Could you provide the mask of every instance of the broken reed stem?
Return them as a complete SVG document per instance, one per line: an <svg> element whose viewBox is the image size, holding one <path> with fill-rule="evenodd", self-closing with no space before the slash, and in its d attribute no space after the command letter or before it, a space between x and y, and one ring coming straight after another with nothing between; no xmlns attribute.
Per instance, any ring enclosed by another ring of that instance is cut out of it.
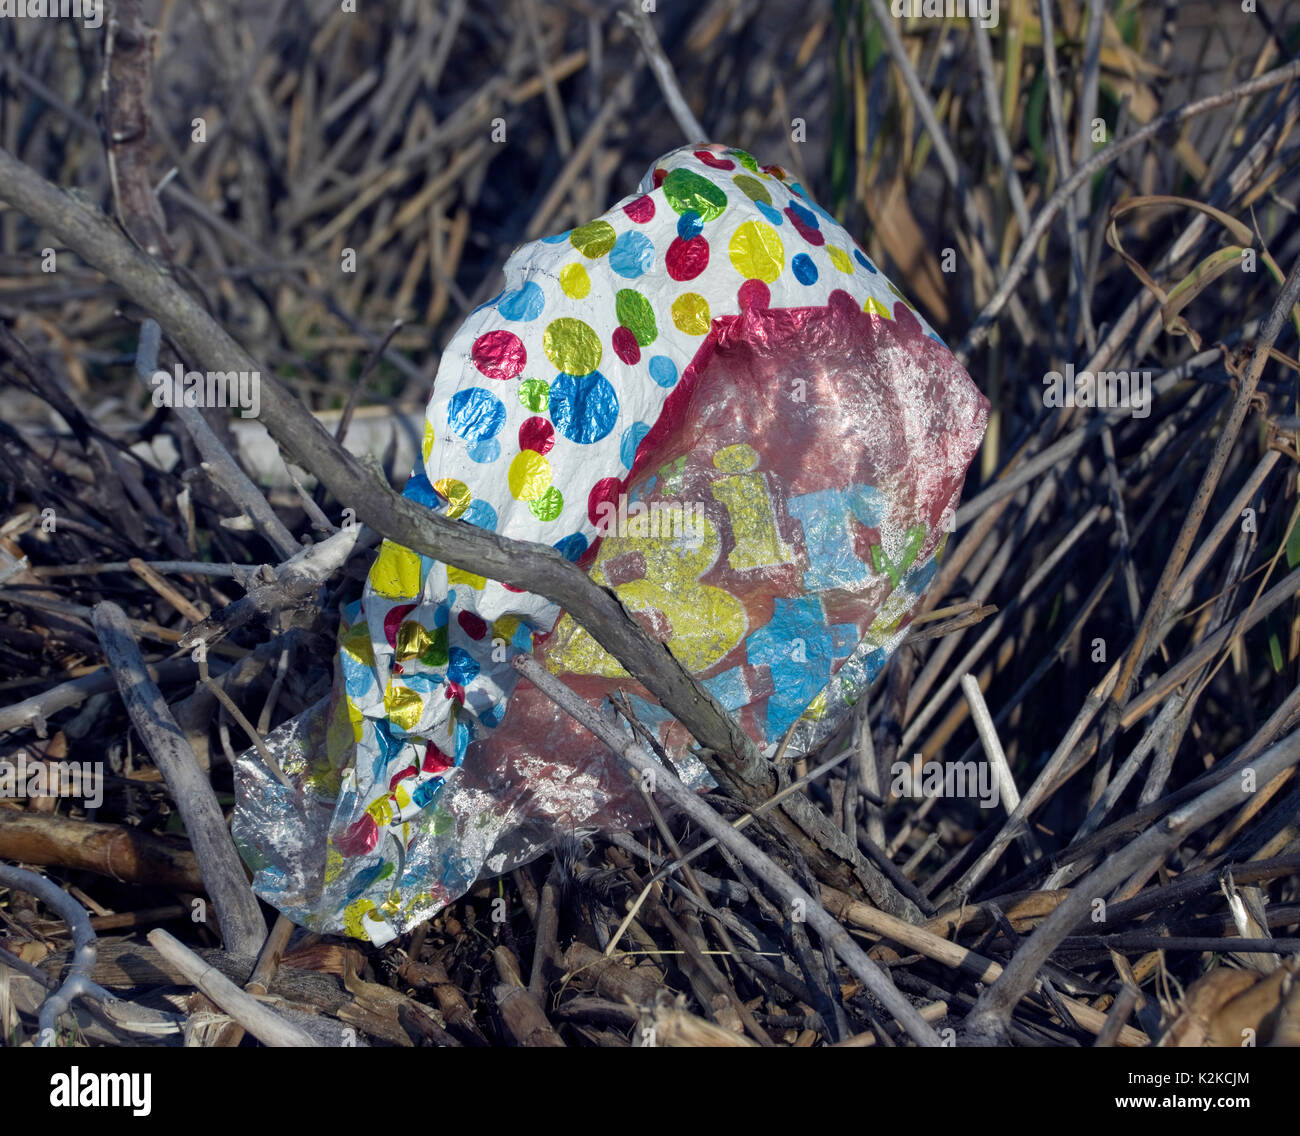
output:
<svg viewBox="0 0 1300 1136"><path fill-rule="evenodd" d="M223 944L229 952L256 957L266 936L266 926L212 787L156 684L150 681L124 611L109 601L94 607L93 623L129 715L168 786L180 812L208 892L219 919Z"/></svg>
<svg viewBox="0 0 1300 1136"><path fill-rule="evenodd" d="M282 1017L267 1005L243 990L164 930L156 929L148 934L149 941L164 959L182 973L186 979L248 1032L270 1047L317 1047L318 1043L311 1035Z"/></svg>
<svg viewBox="0 0 1300 1136"><path fill-rule="evenodd" d="M999 978L981 996L965 1022L968 1033L979 1044L1008 1044L1010 1039L1010 1015L1020 1000L1029 992L1041 967L1076 925L1086 918L1095 900L1104 899L1138 869L1161 861L1177 846L1218 816L1241 804L1245 793L1255 791L1245 785L1264 786L1280 773L1300 762L1300 730L1274 745L1252 762L1253 782L1247 783L1240 777L1227 780L1169 814L1164 819L1108 859L1073 887L1067 897L1024 941Z"/></svg>
<svg viewBox="0 0 1300 1136"><path fill-rule="evenodd" d="M746 865L793 912L800 912L855 976L884 1004L918 1045L941 1046L940 1038L886 975L815 899L791 879L773 860L744 837L641 748L635 738L628 738L614 725L601 718L595 710L527 654L514 659L513 665L553 702L581 724L640 775L649 774L670 801Z"/></svg>

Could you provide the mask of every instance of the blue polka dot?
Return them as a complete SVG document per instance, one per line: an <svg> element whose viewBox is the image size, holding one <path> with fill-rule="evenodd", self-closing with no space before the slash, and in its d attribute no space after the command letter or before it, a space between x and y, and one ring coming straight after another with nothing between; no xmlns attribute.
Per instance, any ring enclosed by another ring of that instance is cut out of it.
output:
<svg viewBox="0 0 1300 1136"><path fill-rule="evenodd" d="M591 444L600 440L610 433L618 417L619 402L613 387L598 370L580 377L561 372L551 385L549 393L549 413L554 426L568 439L580 444Z"/></svg>
<svg viewBox="0 0 1300 1136"><path fill-rule="evenodd" d="M340 648L339 655L345 683L346 693L355 700L360 700L369 694L376 683L374 672L371 666L352 656L349 651Z"/></svg>
<svg viewBox="0 0 1300 1136"><path fill-rule="evenodd" d="M630 470L634 463L637 449L643 439L649 432L650 427L646 423L638 421L626 429L622 436L620 446L620 457L623 465Z"/></svg>
<svg viewBox="0 0 1300 1136"><path fill-rule="evenodd" d="M677 229L678 235L684 242L699 235L702 230L702 221L698 213L692 210L687 210L678 218Z"/></svg>
<svg viewBox="0 0 1300 1136"><path fill-rule="evenodd" d="M467 717L462 715L457 719L454 729L454 758L458 766L462 762L473 735L471 725Z"/></svg>
<svg viewBox="0 0 1300 1136"><path fill-rule="evenodd" d="M490 531L495 531L498 523L498 517L494 508L487 502L481 499L474 499L459 519L480 528Z"/></svg>
<svg viewBox="0 0 1300 1136"><path fill-rule="evenodd" d="M499 441L495 438L471 440L467 445L467 454L472 461L479 464L490 464L496 461L501 453L501 446Z"/></svg>
<svg viewBox="0 0 1300 1136"><path fill-rule="evenodd" d="M816 215L811 210L792 200L789 206L790 211L799 222L808 228L815 229L819 228Z"/></svg>
<svg viewBox="0 0 1300 1136"><path fill-rule="evenodd" d="M463 685L471 681L479 674L480 668L479 664L469 652L459 647L451 647L449 651L449 658L447 674L449 680L458 684Z"/></svg>
<svg viewBox="0 0 1300 1136"><path fill-rule="evenodd" d="M506 706L504 702L500 702L494 705L487 707L477 713L480 723L490 728L498 726L504 716Z"/></svg>
<svg viewBox="0 0 1300 1136"><path fill-rule="evenodd" d="M838 226L838 221L822 207L812 200L807 200L803 203L821 218L829 223L833 226Z"/></svg>
<svg viewBox="0 0 1300 1136"><path fill-rule="evenodd" d="M588 539L581 533L574 533L557 542L554 546L569 562L577 562L586 551L588 547Z"/></svg>
<svg viewBox="0 0 1300 1136"><path fill-rule="evenodd" d="M815 262L805 253L799 253L792 259L791 266L795 278L803 285L812 285L818 278L818 272Z"/></svg>
<svg viewBox="0 0 1300 1136"><path fill-rule="evenodd" d="M557 244L566 242L570 236L571 230L567 230L561 233L542 238L542 243L551 244Z"/></svg>
<svg viewBox="0 0 1300 1136"><path fill-rule="evenodd" d="M789 183L789 188L801 197L807 197L806 193L801 184L797 182Z"/></svg>
<svg viewBox="0 0 1300 1136"><path fill-rule="evenodd" d="M781 226L783 219L782 214L774 208L762 202L754 202L756 206L765 219L774 226Z"/></svg>
<svg viewBox="0 0 1300 1136"><path fill-rule="evenodd" d="M610 267L618 275L627 279L635 279L650 269L654 261L654 246L650 239L640 232L634 231L626 231L618 237L610 254Z"/></svg>
<svg viewBox="0 0 1300 1136"><path fill-rule="evenodd" d="M935 332L932 331L927 333L929 337L941 345L946 347L945 341Z"/></svg>
<svg viewBox="0 0 1300 1136"><path fill-rule="evenodd" d="M538 317L544 308L544 296L539 284L529 281L519 289L505 294L499 303L499 311L505 319L513 321L529 321Z"/></svg>
<svg viewBox="0 0 1300 1136"><path fill-rule="evenodd" d="M679 378L676 366L670 358L664 355L656 355L650 358L648 365L650 376L655 383L661 387L670 388L674 386Z"/></svg>
<svg viewBox="0 0 1300 1136"><path fill-rule="evenodd" d="M435 674L408 672L402 675L403 683L410 688L426 696L443 683L441 676Z"/></svg>
<svg viewBox="0 0 1300 1136"><path fill-rule="evenodd" d="M455 602L454 592L448 594L447 600L436 608L433 615L433 624L435 629L443 627L447 624L449 617L449 606Z"/></svg>
<svg viewBox="0 0 1300 1136"><path fill-rule="evenodd" d="M442 501L423 472L417 472L412 475L403 490L402 496L433 510L441 507Z"/></svg>
<svg viewBox="0 0 1300 1136"><path fill-rule="evenodd" d="M357 898L384 873L385 865L382 860L369 868L362 870L353 880L346 890L346 899L349 903Z"/></svg>
<svg viewBox="0 0 1300 1136"><path fill-rule="evenodd" d="M424 808L436 798L445 783L445 779L439 776L424 782L417 786L411 795L411 800L417 807Z"/></svg>
<svg viewBox="0 0 1300 1136"><path fill-rule="evenodd" d="M473 314L494 306L501 298L505 292L498 292L495 296L474 308L471 314Z"/></svg>
<svg viewBox="0 0 1300 1136"><path fill-rule="evenodd" d="M520 622L516 628L511 638L511 645L522 652L531 653L533 645L533 632L528 624Z"/></svg>
<svg viewBox="0 0 1300 1136"><path fill-rule="evenodd" d="M878 270L870 260L856 247L853 251L853 255L858 264L872 274L877 274Z"/></svg>
<svg viewBox="0 0 1300 1136"><path fill-rule="evenodd" d="M472 440L482 440L492 438L501 428L505 421L506 414L504 404L486 389L478 387L458 391L451 399L448 412L448 424L462 437Z"/></svg>

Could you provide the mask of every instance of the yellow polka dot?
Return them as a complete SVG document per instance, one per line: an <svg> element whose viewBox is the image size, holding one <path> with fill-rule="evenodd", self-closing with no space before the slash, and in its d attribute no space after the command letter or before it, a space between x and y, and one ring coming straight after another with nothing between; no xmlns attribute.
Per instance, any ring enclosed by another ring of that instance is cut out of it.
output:
<svg viewBox="0 0 1300 1136"><path fill-rule="evenodd" d="M716 468L725 472L746 472L754 468L758 460L758 453L745 442L719 449L712 460Z"/></svg>
<svg viewBox="0 0 1300 1136"><path fill-rule="evenodd" d="M452 519L458 518L468 508L471 501L471 495L469 489L462 481L451 478L443 478L434 483L434 487L440 495L448 501L446 516Z"/></svg>
<svg viewBox="0 0 1300 1136"><path fill-rule="evenodd" d="M386 539L370 571L369 580L375 593L386 598L413 598L420 592L420 557L414 552Z"/></svg>
<svg viewBox="0 0 1300 1136"><path fill-rule="evenodd" d="M685 334L703 335L708 332L710 325L710 313L707 301L697 293L686 293L676 298L671 307L672 320L676 328Z"/></svg>
<svg viewBox="0 0 1300 1136"><path fill-rule="evenodd" d="M833 246L827 245L826 250L834 267L840 271L847 274L852 274L853 270L853 266L848 253L841 249Z"/></svg>
<svg viewBox="0 0 1300 1136"><path fill-rule="evenodd" d="M427 464L435 439L434 429L431 422L426 420L424 430L422 445L422 455L423 459Z"/></svg>
<svg viewBox="0 0 1300 1136"><path fill-rule="evenodd" d="M562 289L566 296L575 299L585 298L590 293L591 285L590 278L585 268L581 264L574 263L564 266L559 275L559 281Z"/></svg>
<svg viewBox="0 0 1300 1136"><path fill-rule="evenodd" d="M333 882L340 874L344 865L343 855L330 843L327 848L324 876L324 882L328 884Z"/></svg>
<svg viewBox="0 0 1300 1136"><path fill-rule="evenodd" d="M519 617L512 615L505 615L496 620L492 626L492 633L493 639L502 639L508 644L512 642L520 623Z"/></svg>
<svg viewBox="0 0 1300 1136"><path fill-rule="evenodd" d="M365 927L365 915L376 910L375 904L370 900L362 897L347 907L344 913L344 924L346 932L352 937L366 941L370 941L370 936Z"/></svg>
<svg viewBox="0 0 1300 1136"><path fill-rule="evenodd" d="M397 634L395 651L397 661L402 662L418 657L431 645L432 640L426 628L416 620L405 620L400 626Z"/></svg>
<svg viewBox="0 0 1300 1136"><path fill-rule="evenodd" d="M448 566L448 580L449 586L458 586L463 585L479 591L483 591L486 581L484 577L459 569Z"/></svg>
<svg viewBox="0 0 1300 1136"><path fill-rule="evenodd" d="M357 621L340 640L340 646L358 661L368 666L373 666L375 661L368 627L364 621Z"/></svg>
<svg viewBox="0 0 1300 1136"><path fill-rule="evenodd" d="M420 693L406 686L396 679L390 679L384 698L384 708L391 721L402 729L408 731L414 729L423 714L423 700ZM382 825L388 822L376 816L376 821ZM376 806L372 805L368 811L372 811Z"/></svg>
<svg viewBox="0 0 1300 1136"><path fill-rule="evenodd" d="M873 296L868 296L864 304L864 311L869 314L878 316L884 318L892 318L890 311L886 306Z"/></svg>
<svg viewBox="0 0 1300 1136"><path fill-rule="evenodd" d="M819 721L825 717L828 706L828 699L827 692L824 688L813 700L809 705L802 716L802 720Z"/></svg>
<svg viewBox="0 0 1300 1136"><path fill-rule="evenodd" d="M784 266L784 248L780 237L775 228L765 222L747 221L738 226L731 239L729 247L730 260L734 268L746 279L758 279L771 284L780 276Z"/></svg>
<svg viewBox="0 0 1300 1136"><path fill-rule="evenodd" d="M393 814L392 804L387 797L382 797L373 802L367 807L366 811L376 822L380 827L387 825L392 818Z"/></svg>
<svg viewBox="0 0 1300 1136"><path fill-rule="evenodd" d="M552 476L550 464L545 457L532 450L524 450L519 453L512 462L508 472L508 485L512 496L519 500L530 500L543 494L551 484Z"/></svg>

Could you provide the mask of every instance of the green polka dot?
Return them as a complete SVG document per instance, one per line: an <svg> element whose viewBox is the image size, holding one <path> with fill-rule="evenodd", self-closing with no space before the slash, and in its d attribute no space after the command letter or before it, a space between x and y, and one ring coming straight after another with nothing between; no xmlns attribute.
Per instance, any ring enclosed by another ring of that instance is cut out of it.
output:
<svg viewBox="0 0 1300 1136"><path fill-rule="evenodd" d="M535 378L529 378L520 383L518 389L518 396L523 406L534 413L540 413L547 407L549 398L549 385L546 381Z"/></svg>
<svg viewBox="0 0 1300 1136"><path fill-rule="evenodd" d="M907 307L914 310L914 306L902 292L892 283L888 283L889 290Z"/></svg>
<svg viewBox="0 0 1300 1136"><path fill-rule="evenodd" d="M755 178L743 174L734 176L734 183L753 201L767 205L771 205L771 195L763 184Z"/></svg>
<svg viewBox="0 0 1300 1136"><path fill-rule="evenodd" d="M543 337L543 348L547 357L559 371L576 376L583 376L594 372L601 361L602 349L600 340L592 328L582 320L563 316L551 322L545 330Z"/></svg>
<svg viewBox="0 0 1300 1136"><path fill-rule="evenodd" d="M727 206L726 194L718 185L706 178L689 170L678 168L670 172L665 179L662 187L666 198L674 210L680 214L693 210L705 222L716 219Z"/></svg>
<svg viewBox="0 0 1300 1136"><path fill-rule="evenodd" d="M732 149L727 152L739 161L746 168L753 172L758 172L758 168L756 160L747 152L739 149Z"/></svg>
<svg viewBox="0 0 1300 1136"><path fill-rule="evenodd" d="M639 346L646 347L653 343L657 335L657 330L653 307L645 297L633 289L621 289L616 295L616 315L619 323L632 332Z"/></svg>
<svg viewBox="0 0 1300 1136"><path fill-rule="evenodd" d="M563 508L563 497L559 490L552 486L543 493L529 502L529 509L540 521L547 522L555 520L560 514Z"/></svg>
<svg viewBox="0 0 1300 1136"><path fill-rule="evenodd" d="M595 259L605 255L613 248L616 240L615 230L608 221L596 220L573 230L570 235L570 241L574 248L589 258Z"/></svg>
<svg viewBox="0 0 1300 1136"><path fill-rule="evenodd" d="M420 655L419 660L424 666L445 666L448 661L448 629L445 625L432 631L430 643Z"/></svg>

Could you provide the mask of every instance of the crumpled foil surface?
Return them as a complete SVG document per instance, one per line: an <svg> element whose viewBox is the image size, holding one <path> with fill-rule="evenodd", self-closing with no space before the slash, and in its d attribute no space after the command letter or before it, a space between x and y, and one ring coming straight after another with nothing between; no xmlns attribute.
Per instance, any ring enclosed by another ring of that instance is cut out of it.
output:
<svg viewBox="0 0 1300 1136"><path fill-rule="evenodd" d="M426 415L422 461L403 493L434 511L498 533L553 546L606 587L693 672L769 755L788 733L787 753L805 754L836 730L904 633L909 612L933 575L969 463L984 433L989 405L936 334L839 225L783 171L738 150L716 146L678 149L655 162L637 192L591 223L518 249L505 264L505 291L471 314L443 355ZM383 542L361 600L343 613L333 694L267 739L293 786L282 786L252 749L239 758L234 832L260 895L300 925L383 943L434 914L485 875L502 873L542 853L561 832L638 826L646 822L630 780L598 742L518 677L509 660L527 650L592 702L620 691L690 784L710 785L684 729L585 632L551 602Z"/></svg>

